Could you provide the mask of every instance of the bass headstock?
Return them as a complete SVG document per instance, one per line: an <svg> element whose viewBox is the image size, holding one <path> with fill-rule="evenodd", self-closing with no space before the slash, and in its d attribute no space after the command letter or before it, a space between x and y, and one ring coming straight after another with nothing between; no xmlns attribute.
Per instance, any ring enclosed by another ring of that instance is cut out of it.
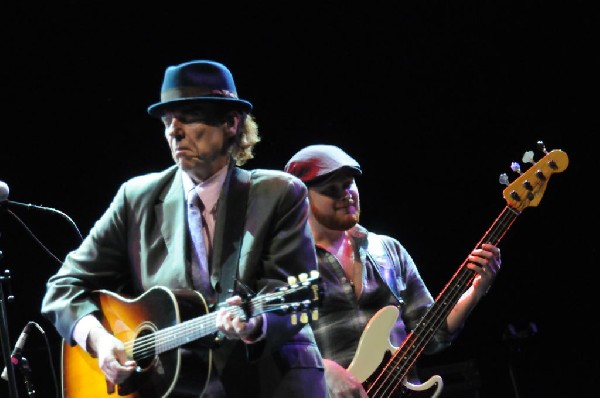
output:
<svg viewBox="0 0 600 398"><path fill-rule="evenodd" d="M513 162L510 168L521 175L514 182L509 183L507 174L500 175L500 182L508 186L503 191L503 196L506 201L508 206L520 212L527 207L534 207L538 205L542 198L550 178L553 174L562 172L567 168L569 161L567 154L561 150L557 149L548 152L540 140L537 145L543 152L546 155L536 162L533 161L534 155L533 151L524 152L523 162L533 164L527 171L521 172L520 164Z"/></svg>

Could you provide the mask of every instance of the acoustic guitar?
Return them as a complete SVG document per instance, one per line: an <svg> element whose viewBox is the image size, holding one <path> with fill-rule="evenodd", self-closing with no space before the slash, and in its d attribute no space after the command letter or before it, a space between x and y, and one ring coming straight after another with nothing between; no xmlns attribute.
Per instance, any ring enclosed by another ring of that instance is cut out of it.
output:
<svg viewBox="0 0 600 398"><path fill-rule="evenodd" d="M189 394L199 397L205 389L210 376L210 364L214 347L218 346L219 336L216 326L216 312L210 312L202 294L192 290L172 290L157 285L135 298L127 298L106 290L95 291L101 310L103 325L116 337L123 342L128 356L137 362L138 368L126 382L117 386L118 395L133 398L160 398L169 396L173 393ZM314 270L310 276L303 274L288 279L289 284L269 293L260 294L251 299L246 299L241 306L233 306L228 308L243 319L269 312L290 313L292 323L307 323L310 317L315 320L318 316L318 304L322 295L319 273ZM105 377L98 365L98 361L78 346L71 346L63 340L62 349L62 389L64 398L88 398L115 397L106 393Z"/></svg>

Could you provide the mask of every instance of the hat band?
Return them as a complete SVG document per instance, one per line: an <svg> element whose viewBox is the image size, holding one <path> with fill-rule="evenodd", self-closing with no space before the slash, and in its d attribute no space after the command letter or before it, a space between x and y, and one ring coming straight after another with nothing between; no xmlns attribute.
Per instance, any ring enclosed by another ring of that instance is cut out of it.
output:
<svg viewBox="0 0 600 398"><path fill-rule="evenodd" d="M212 89L207 87L201 87L195 86L193 87L178 87L167 90L161 92L161 101L164 102L182 99L186 98L203 97L223 97L237 99L237 94L227 90L216 89Z"/></svg>

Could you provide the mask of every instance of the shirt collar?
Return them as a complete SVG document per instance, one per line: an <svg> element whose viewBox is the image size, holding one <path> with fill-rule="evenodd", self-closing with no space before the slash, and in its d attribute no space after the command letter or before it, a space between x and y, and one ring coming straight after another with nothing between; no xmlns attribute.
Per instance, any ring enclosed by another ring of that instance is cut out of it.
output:
<svg viewBox="0 0 600 398"><path fill-rule="evenodd" d="M190 195L194 190L200 197L205 209L210 212L214 211L217 202L224 182L226 177L228 166L224 166L211 177L195 185L190 176L184 172L182 174L182 181L187 200L189 201Z"/></svg>

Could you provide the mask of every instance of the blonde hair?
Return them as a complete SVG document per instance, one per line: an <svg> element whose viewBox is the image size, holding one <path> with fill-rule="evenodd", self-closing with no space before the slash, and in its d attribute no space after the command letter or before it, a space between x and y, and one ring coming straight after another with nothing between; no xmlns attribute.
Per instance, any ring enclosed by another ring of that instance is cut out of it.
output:
<svg viewBox="0 0 600 398"><path fill-rule="evenodd" d="M241 166L254 157L254 148L257 143L261 141L257 122L251 114L242 114L243 121L241 124L231 148L231 154L236 163L237 166Z"/></svg>

